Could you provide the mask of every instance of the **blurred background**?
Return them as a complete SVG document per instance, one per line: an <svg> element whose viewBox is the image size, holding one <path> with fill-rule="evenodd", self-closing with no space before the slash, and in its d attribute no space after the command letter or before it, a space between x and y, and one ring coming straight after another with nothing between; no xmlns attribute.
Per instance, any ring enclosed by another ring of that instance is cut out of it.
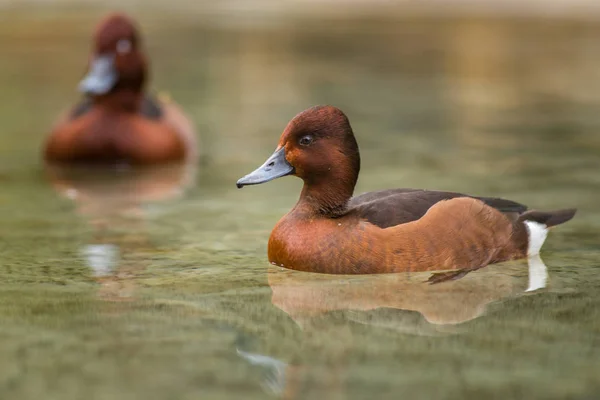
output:
<svg viewBox="0 0 600 400"><path fill-rule="evenodd" d="M595 398L600 392L600 274L600 46L600 2L588 0L471 1L263 0L184 1L0 0L0 387L1 399L56 399L339 398ZM316 104L333 104L348 114L359 144L363 163L357 192L396 187L417 187L505 197L539 209L578 207L577 218L552 232L542 252L544 282L531 292L532 267L523 262L494 265L443 286L423 286L427 276L323 277L271 269L265 249L271 228L296 202L302 182L289 178L237 191L235 181L258 166L271 154L285 125L297 113ZM151 65L150 91L176 100L193 121L199 134L201 159L198 164L141 172L55 171L44 167L40 149L56 117L80 98L75 88L85 71L93 29L100 18L110 11L124 11L137 20Z"/></svg>

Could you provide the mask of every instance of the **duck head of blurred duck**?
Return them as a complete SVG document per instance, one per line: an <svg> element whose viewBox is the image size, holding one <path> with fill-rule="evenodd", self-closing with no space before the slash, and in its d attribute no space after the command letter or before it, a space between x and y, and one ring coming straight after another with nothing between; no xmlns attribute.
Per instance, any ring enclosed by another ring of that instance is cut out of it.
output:
<svg viewBox="0 0 600 400"><path fill-rule="evenodd" d="M112 13L104 18L98 25L93 37L93 49L89 59L87 73L78 85L79 91L92 98L96 102L110 107L132 111L137 110L141 101L149 73L148 61L141 48L140 34L134 21L128 16L118 13Z"/></svg>

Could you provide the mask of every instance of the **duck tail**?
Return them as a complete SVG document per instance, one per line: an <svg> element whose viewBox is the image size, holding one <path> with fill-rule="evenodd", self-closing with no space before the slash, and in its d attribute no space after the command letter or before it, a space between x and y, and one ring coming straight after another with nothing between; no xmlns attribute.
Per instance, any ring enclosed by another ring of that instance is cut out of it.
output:
<svg viewBox="0 0 600 400"><path fill-rule="evenodd" d="M547 212L534 210L525 212L519 216L518 221L522 223L526 226L528 234L528 239L527 256L530 257L538 255L547 235L549 228L566 222L573 218L576 212L576 209L562 209L564 210L549 211Z"/></svg>
<svg viewBox="0 0 600 400"><path fill-rule="evenodd" d="M518 217L519 221L524 222L528 221L544 225L548 228L565 223L573 218L577 210L575 209L561 209L563 210L547 211L547 212L533 210L525 212Z"/></svg>

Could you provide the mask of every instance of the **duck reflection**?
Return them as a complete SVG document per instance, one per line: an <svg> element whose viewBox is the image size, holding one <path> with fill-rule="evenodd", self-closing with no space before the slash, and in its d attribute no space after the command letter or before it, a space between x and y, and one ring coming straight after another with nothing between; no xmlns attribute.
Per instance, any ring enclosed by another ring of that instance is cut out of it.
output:
<svg viewBox="0 0 600 400"><path fill-rule="evenodd" d="M528 258L528 279L524 277L522 264L517 262L489 267L475 274L470 274L460 279L431 285L424 282L430 277L427 273L397 274L386 274L370 276L346 276L341 279L330 275L302 273L272 267L269 271L268 279L272 292L272 303L285 312L301 326L310 318L339 310L354 311L349 315L383 309L401 312L397 314L405 315L409 312L416 312L423 318L429 329L442 329L446 326L460 324L481 316L488 304L529 291L534 291L545 287L547 279L547 269L540 256ZM400 321L396 324L395 329L406 331L407 327ZM369 318L371 324L377 324L378 318ZM385 319L388 326L390 314L386 313ZM412 316L407 319L413 321L416 319ZM402 322L408 318L399 318Z"/></svg>
<svg viewBox="0 0 600 400"><path fill-rule="evenodd" d="M345 321L337 332L331 361L340 368L344 365L343 356L352 346L353 341L349 326L355 323L378 329L392 330L402 334L433 336L458 333L462 324L482 316L489 304L508 299L545 288L548 281L547 267L538 255L527 260L529 266L526 270L520 261L490 266L459 279L436 284L428 284L428 273L370 275L366 276L336 276L301 272L272 267L268 271L268 281L272 291L272 303L291 317L304 332L308 333L307 340L321 324L317 322L331 313L339 322L340 314ZM276 396L284 398L296 398L310 375L310 368L297 363L288 363L269 356L238 350L239 356L263 372L261 383L264 389ZM323 378L331 395L341 395L344 389L342 384L332 384L337 381L334 367Z"/></svg>
<svg viewBox="0 0 600 400"><path fill-rule="evenodd" d="M92 229L93 235L92 239L80 249L82 257L91 270L93 276L101 283L100 296L110 300L127 300L132 298L134 290L133 282L128 277L146 267L145 260L136 259L135 254L140 252L153 250L146 227L146 221L160 213L158 203L179 197L193 184L195 175L195 166L189 163L137 168L132 168L125 166L116 166L112 168L98 168L86 166L68 167L49 165L45 167L46 175L54 188L59 194L72 200L75 204L77 213L85 219Z"/></svg>

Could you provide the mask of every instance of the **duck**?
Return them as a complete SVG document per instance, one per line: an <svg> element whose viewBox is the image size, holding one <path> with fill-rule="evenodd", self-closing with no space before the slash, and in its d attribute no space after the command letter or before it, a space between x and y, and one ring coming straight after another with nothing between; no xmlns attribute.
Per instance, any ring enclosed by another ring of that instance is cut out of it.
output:
<svg viewBox="0 0 600 400"><path fill-rule="evenodd" d="M296 176L304 181L298 202L273 228L268 243L268 258L271 264L288 269L327 274L365 274L434 271L448 271L433 274L429 280L433 283L454 279L491 264L538 255L550 229L572 219L577 211L573 208L550 211L531 210L518 202L492 197L481 197L452 192L406 188L382 190L353 196L360 169L360 157L358 145L348 118L340 109L332 106L315 106L296 115L285 127L274 152L260 167L237 181L237 187L260 184L285 176Z"/></svg>
<svg viewBox="0 0 600 400"><path fill-rule="evenodd" d="M95 30L92 49L86 74L79 84L78 89L85 96L59 118L45 142L43 150L44 159L49 163L72 164L107 164L152 165L195 159L197 140L193 125L189 119L175 103L164 96L160 98L145 91L149 73L148 60L142 48L141 35L134 20L126 14L112 13L101 19Z"/></svg>

